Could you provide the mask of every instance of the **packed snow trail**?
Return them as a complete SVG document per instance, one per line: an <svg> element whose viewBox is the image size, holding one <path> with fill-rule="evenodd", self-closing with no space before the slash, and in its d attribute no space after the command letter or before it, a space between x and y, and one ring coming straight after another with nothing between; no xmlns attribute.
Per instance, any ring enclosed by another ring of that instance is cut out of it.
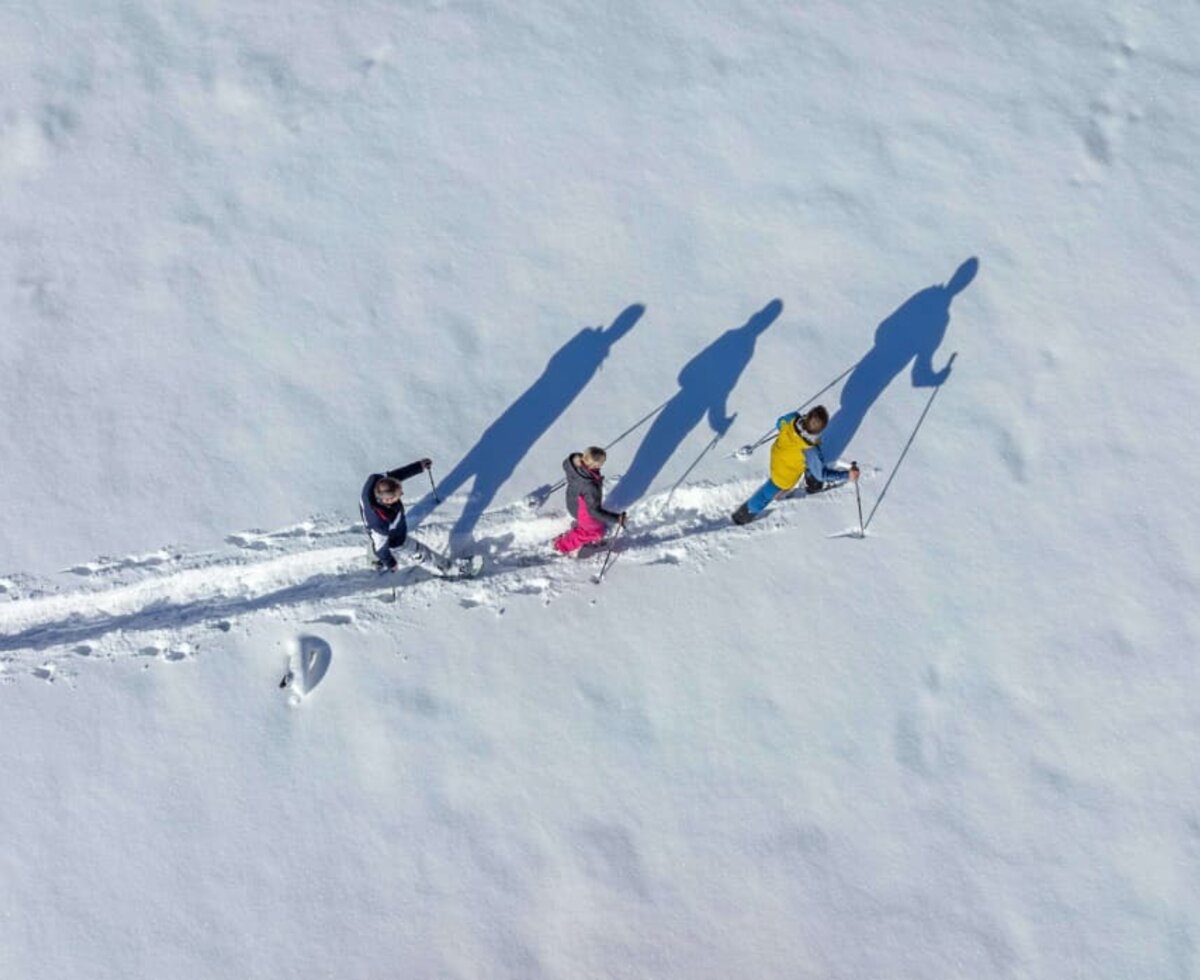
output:
<svg viewBox="0 0 1200 980"><path fill-rule="evenodd" d="M471 579L442 579L419 568L405 569L391 577L366 567L366 545L361 526L319 519L274 532L243 532L226 538L231 550L187 555L155 551L155 562L106 559L71 569L87 569L87 584L75 589L51 590L17 577L8 579L10 601L0 603L0 657L5 674L28 659L34 670L44 672L61 657L108 656L195 645L195 631L228 630L236 619L265 611L280 613L299 607L372 602L397 586L399 597L431 598L436 591L471 594L484 590L493 598L583 586L597 570L593 562L566 559L552 553L550 541L569 524L565 515L532 515L522 502L489 513L480 525L476 551L486 557L483 573ZM747 534L784 530L799 522L804 509L780 501L754 524L740 528L731 524L729 514L757 485L757 480L738 480L715 484L694 484L647 497L630 511L630 523L612 557L644 564L679 564L690 559L708 560L711 553L694 542L709 535L729 548ZM425 523L416 533L435 546L441 546L454 520ZM824 504L852 493L843 485L813 499ZM168 642L148 647L137 634L165 633Z"/></svg>

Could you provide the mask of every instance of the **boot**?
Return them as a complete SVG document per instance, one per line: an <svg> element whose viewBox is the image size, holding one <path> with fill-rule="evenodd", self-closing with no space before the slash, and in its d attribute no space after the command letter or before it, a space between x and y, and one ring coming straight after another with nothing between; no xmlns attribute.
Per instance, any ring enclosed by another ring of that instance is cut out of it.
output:
<svg viewBox="0 0 1200 980"><path fill-rule="evenodd" d="M753 521L755 515L750 512L748 503L743 503L740 508L732 514L732 521L738 525L744 525Z"/></svg>

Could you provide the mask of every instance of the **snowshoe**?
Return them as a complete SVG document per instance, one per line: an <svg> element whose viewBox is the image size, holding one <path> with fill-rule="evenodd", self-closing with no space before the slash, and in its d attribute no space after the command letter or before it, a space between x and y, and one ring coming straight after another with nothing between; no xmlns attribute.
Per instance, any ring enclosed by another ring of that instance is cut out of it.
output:
<svg viewBox="0 0 1200 980"><path fill-rule="evenodd" d="M481 572L484 564L482 556L472 556L447 560L445 564L439 565L439 574L446 578L463 579L475 577Z"/></svg>
<svg viewBox="0 0 1200 980"><path fill-rule="evenodd" d="M744 525L753 521L755 516L749 509L748 503L744 503L731 516L733 523L740 525Z"/></svg>

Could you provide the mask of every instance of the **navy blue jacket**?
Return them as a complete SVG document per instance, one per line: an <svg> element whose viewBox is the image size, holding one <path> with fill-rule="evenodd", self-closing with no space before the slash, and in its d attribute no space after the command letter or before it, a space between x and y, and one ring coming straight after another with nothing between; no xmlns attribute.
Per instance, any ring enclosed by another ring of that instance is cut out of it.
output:
<svg viewBox="0 0 1200 980"><path fill-rule="evenodd" d="M377 482L386 476L399 481L407 480L423 471L422 461L418 461L383 473L374 473L369 476L363 488L360 503L363 518L377 545L375 551L378 558L390 568L396 561L390 554L390 549L401 547L407 539L407 526L403 501L390 505L385 505L376 500L374 492Z"/></svg>

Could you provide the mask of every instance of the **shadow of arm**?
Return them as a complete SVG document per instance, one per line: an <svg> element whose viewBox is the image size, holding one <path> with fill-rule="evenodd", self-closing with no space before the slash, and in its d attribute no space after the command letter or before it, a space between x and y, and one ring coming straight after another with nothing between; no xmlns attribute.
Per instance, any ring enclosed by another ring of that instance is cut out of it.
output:
<svg viewBox="0 0 1200 980"><path fill-rule="evenodd" d="M938 387L949 378L951 367L949 361L945 367L938 372L933 369L931 350L922 350L916 357L911 374L912 385L917 388L928 387Z"/></svg>

